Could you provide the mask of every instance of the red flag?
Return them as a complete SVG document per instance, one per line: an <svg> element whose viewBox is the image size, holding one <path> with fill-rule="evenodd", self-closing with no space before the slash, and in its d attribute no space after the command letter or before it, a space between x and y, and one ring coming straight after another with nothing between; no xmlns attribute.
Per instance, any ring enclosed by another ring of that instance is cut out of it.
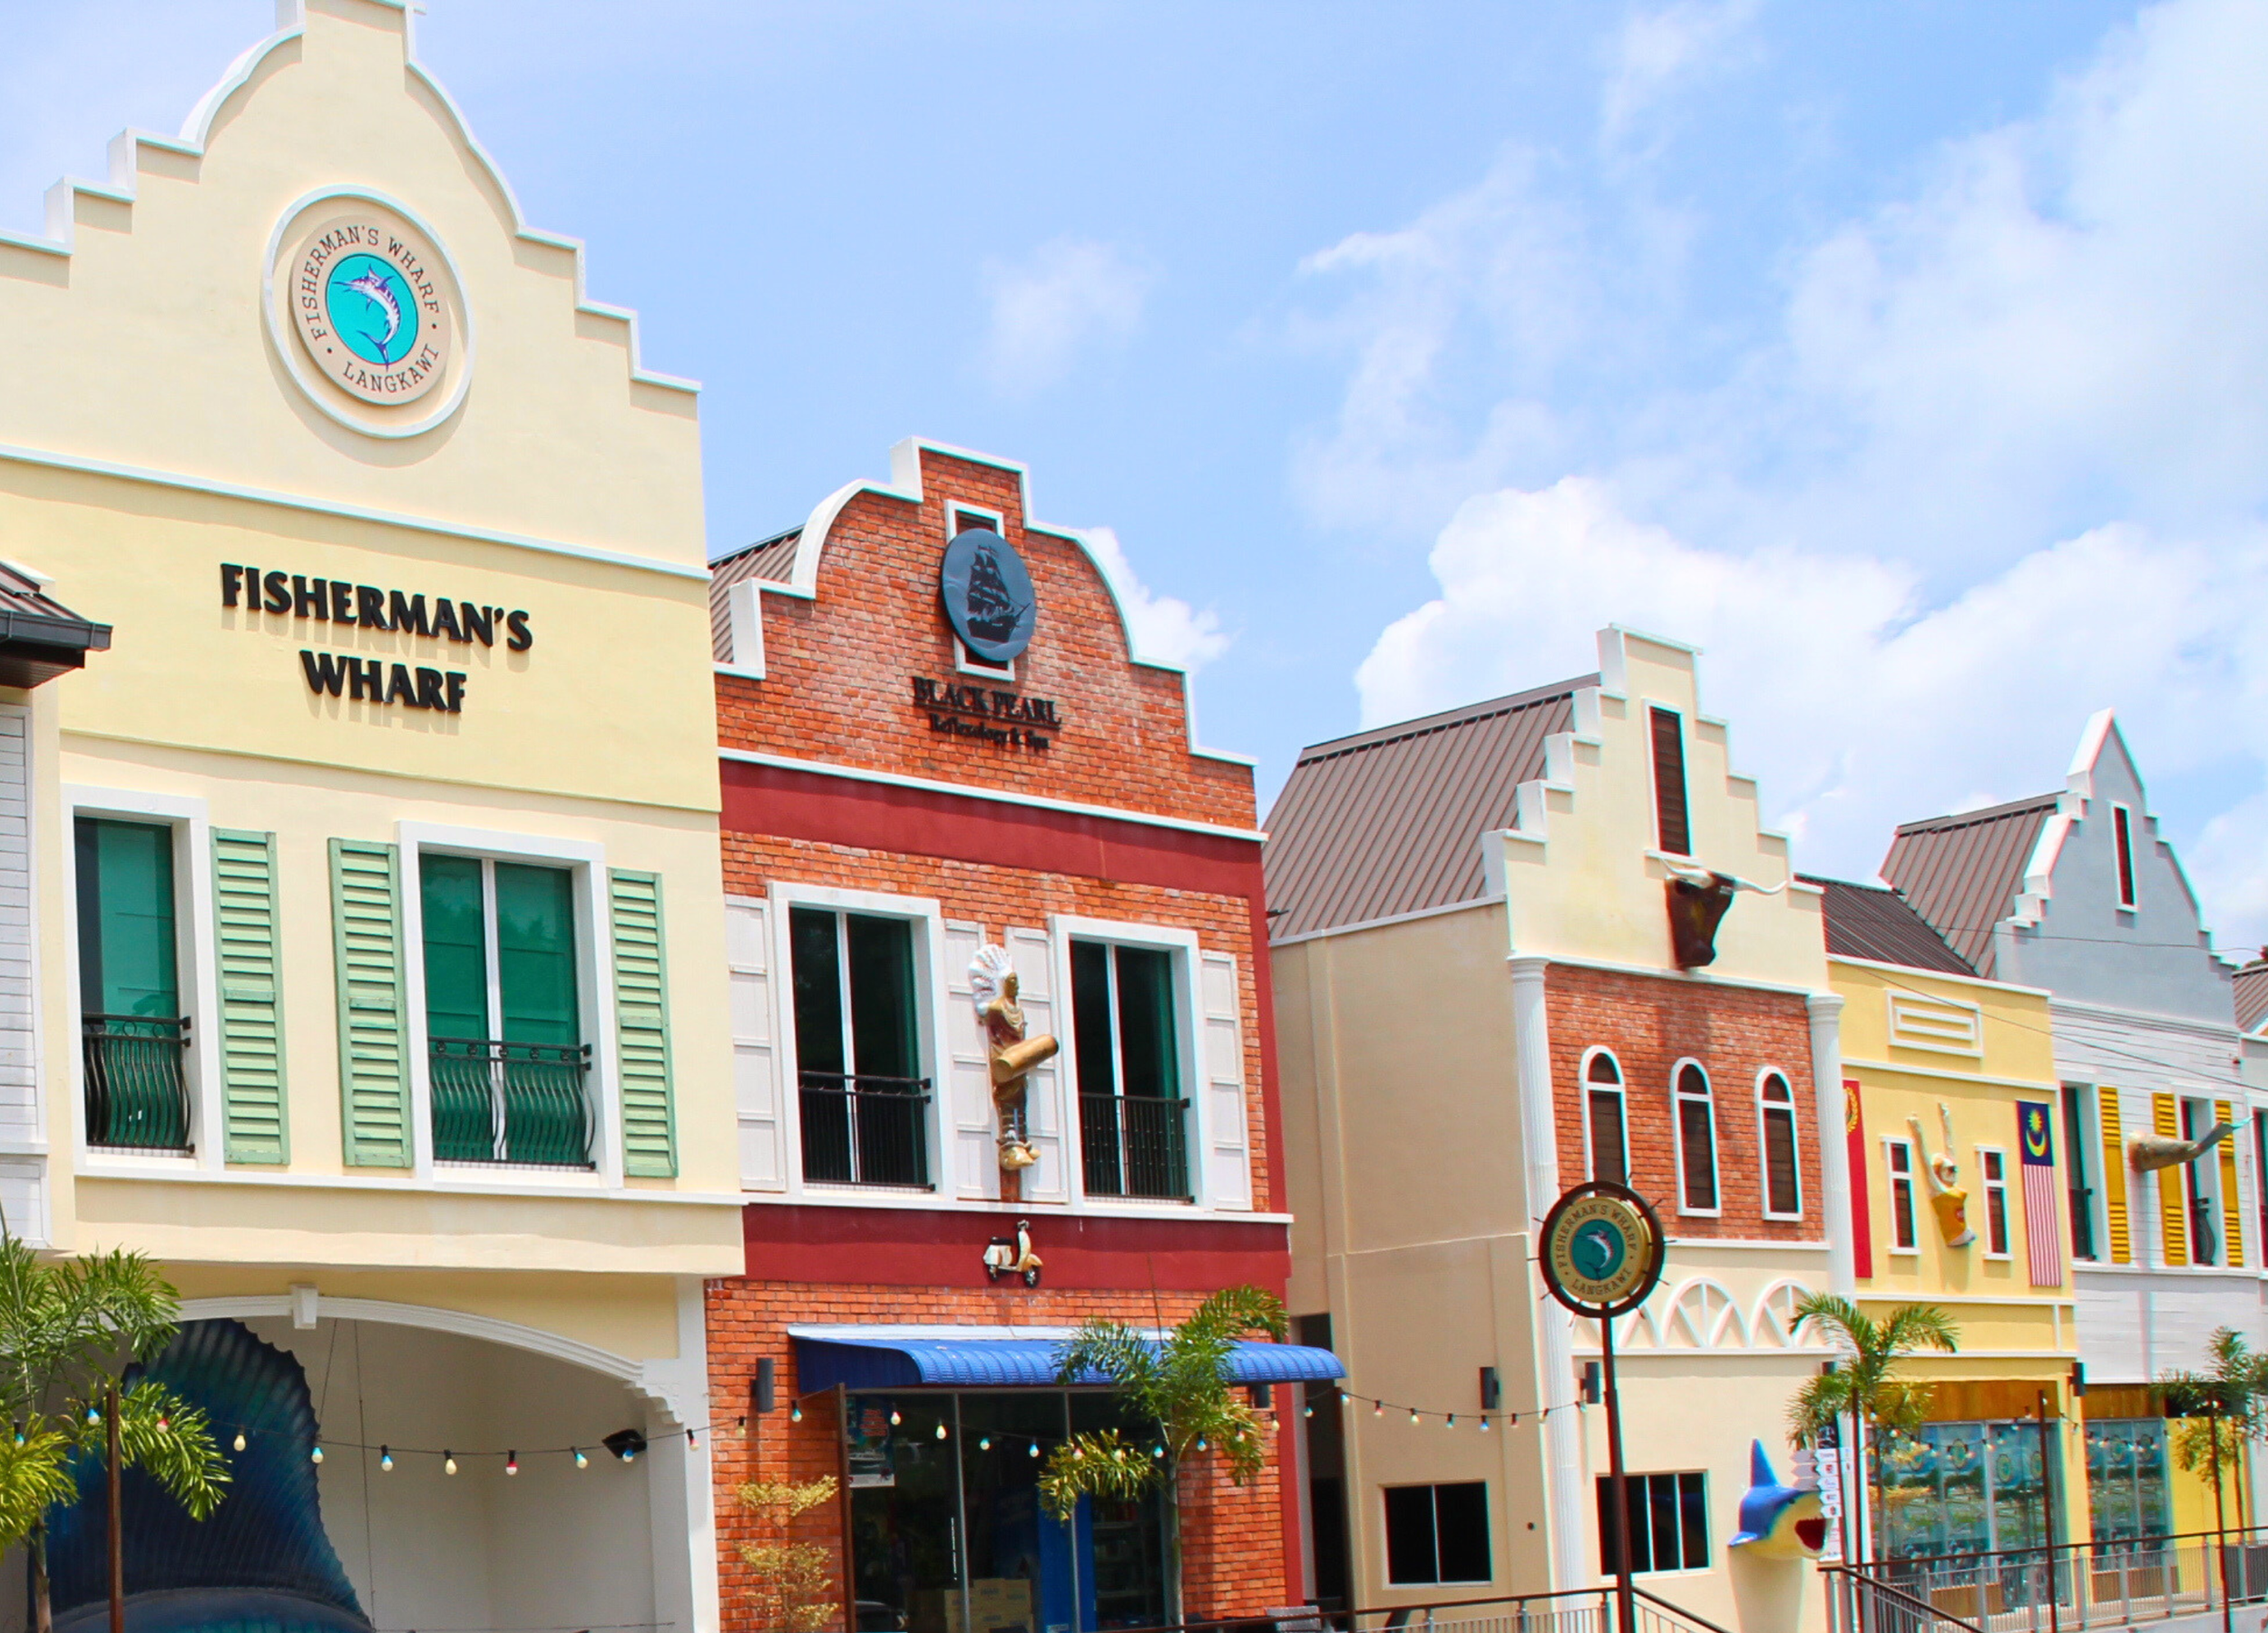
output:
<svg viewBox="0 0 2268 1633"><path fill-rule="evenodd" d="M2050 1108L2046 1102L2016 1102L2019 1129L2019 1150L2030 1285L2038 1288L2063 1286L2060 1198L2054 1161Z"/></svg>

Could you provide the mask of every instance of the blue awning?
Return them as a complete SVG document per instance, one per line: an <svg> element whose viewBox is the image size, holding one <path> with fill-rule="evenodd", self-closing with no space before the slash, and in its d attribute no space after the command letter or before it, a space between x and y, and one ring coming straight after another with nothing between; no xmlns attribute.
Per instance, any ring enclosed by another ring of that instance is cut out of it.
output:
<svg viewBox="0 0 2268 1633"><path fill-rule="evenodd" d="M1056 1357L1062 1337L955 1336L948 1330L856 1337L836 1329L823 1335L795 1334L797 1393L811 1393L842 1385L855 1392L918 1388L975 1389L1059 1387ZM1238 1385L1334 1381L1346 1374L1334 1354L1325 1348L1241 1341L1232 1346L1224 1369L1228 1381ZM1105 1385L1111 1380L1091 1373L1076 1381L1086 1385Z"/></svg>

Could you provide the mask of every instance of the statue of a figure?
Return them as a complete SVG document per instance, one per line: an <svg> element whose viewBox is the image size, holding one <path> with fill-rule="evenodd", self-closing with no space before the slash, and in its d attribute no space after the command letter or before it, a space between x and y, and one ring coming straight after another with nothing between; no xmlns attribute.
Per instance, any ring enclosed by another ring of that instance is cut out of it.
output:
<svg viewBox="0 0 2268 1633"><path fill-rule="evenodd" d="M1965 1247L1977 1239L1966 1218L1967 1191L1959 1186L1959 1166L1953 1156L1955 1145L1949 1107L1941 1102L1937 1106L1944 1139L1943 1149L1933 1155L1929 1151L1919 1116L1910 1116L1907 1120L1923 1159L1930 1203L1941 1233L1949 1247Z"/></svg>
<svg viewBox="0 0 2268 1633"><path fill-rule="evenodd" d="M1028 1038L1026 1020L1017 1001L1019 980L1008 953L1000 945L988 944L980 949L968 969L977 1017L985 1035L992 1091L1000 1120L1000 1165L1011 1173L1031 1166L1040 1159L1028 1140L1025 1121L1026 1077L1030 1071L1058 1054L1060 1045L1051 1034Z"/></svg>

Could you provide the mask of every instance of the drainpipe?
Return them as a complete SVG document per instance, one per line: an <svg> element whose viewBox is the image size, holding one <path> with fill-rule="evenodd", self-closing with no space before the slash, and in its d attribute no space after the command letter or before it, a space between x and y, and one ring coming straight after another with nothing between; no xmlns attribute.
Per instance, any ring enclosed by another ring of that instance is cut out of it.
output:
<svg viewBox="0 0 2268 1633"><path fill-rule="evenodd" d="M1547 1463L1548 1518L1554 1590L1573 1589L1587 1583L1581 1498L1582 1485L1579 1414L1566 1408L1575 1395L1571 1313L1543 1293L1539 1276L1532 1286L1540 1332L1539 1405L1547 1408L1541 1424ZM1537 1223L1560 1193L1544 976L1549 960L1538 956L1510 956L1516 1069L1525 1161L1527 1217ZM1527 1237L1533 1257L1532 1224Z"/></svg>
<svg viewBox="0 0 2268 1633"><path fill-rule="evenodd" d="M1829 1291L1847 1296L1855 1293L1855 1261L1848 1150L1846 1100L1840 1051L1840 1013L1846 1001L1834 993L1813 993L1806 996L1815 1093L1815 1115L1820 1149L1823 1221L1827 1238Z"/></svg>

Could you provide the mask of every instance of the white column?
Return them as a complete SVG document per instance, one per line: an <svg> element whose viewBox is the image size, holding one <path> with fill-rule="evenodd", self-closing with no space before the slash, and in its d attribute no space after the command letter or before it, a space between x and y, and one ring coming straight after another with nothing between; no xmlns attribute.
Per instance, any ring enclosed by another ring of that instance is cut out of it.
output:
<svg viewBox="0 0 2268 1633"><path fill-rule="evenodd" d="M1547 959L1536 956L1510 957L1517 1075L1525 1164L1527 1217L1537 1223L1560 1194L1545 987ZM1587 1585L1579 1415L1570 1410L1549 1412L1542 1420L1546 1453L1553 1589L1569 1589ZM1539 1334L1538 1401L1544 1407L1566 1406L1575 1396L1571 1314L1543 1290L1540 1276L1530 1271L1530 1295L1536 1302ZM1536 1238L1528 1232L1527 1255L1532 1263Z"/></svg>
<svg viewBox="0 0 2268 1633"><path fill-rule="evenodd" d="M646 1396L646 1432L653 1441L646 1459L656 1621L680 1633L716 1633L722 1624L719 1569L713 1498L704 1281L700 1277L679 1276L678 1283L678 1356L672 1361L646 1363L643 1376L631 1387ZM676 1433L688 1427L699 1433L699 1445L689 1447Z"/></svg>
<svg viewBox="0 0 2268 1633"><path fill-rule="evenodd" d="M1835 993L1814 993L1807 996L1823 1191L1822 1216L1828 1243L1830 1292L1848 1296L1855 1290L1855 1257L1846 1103L1840 1051L1840 1013L1846 1001Z"/></svg>

